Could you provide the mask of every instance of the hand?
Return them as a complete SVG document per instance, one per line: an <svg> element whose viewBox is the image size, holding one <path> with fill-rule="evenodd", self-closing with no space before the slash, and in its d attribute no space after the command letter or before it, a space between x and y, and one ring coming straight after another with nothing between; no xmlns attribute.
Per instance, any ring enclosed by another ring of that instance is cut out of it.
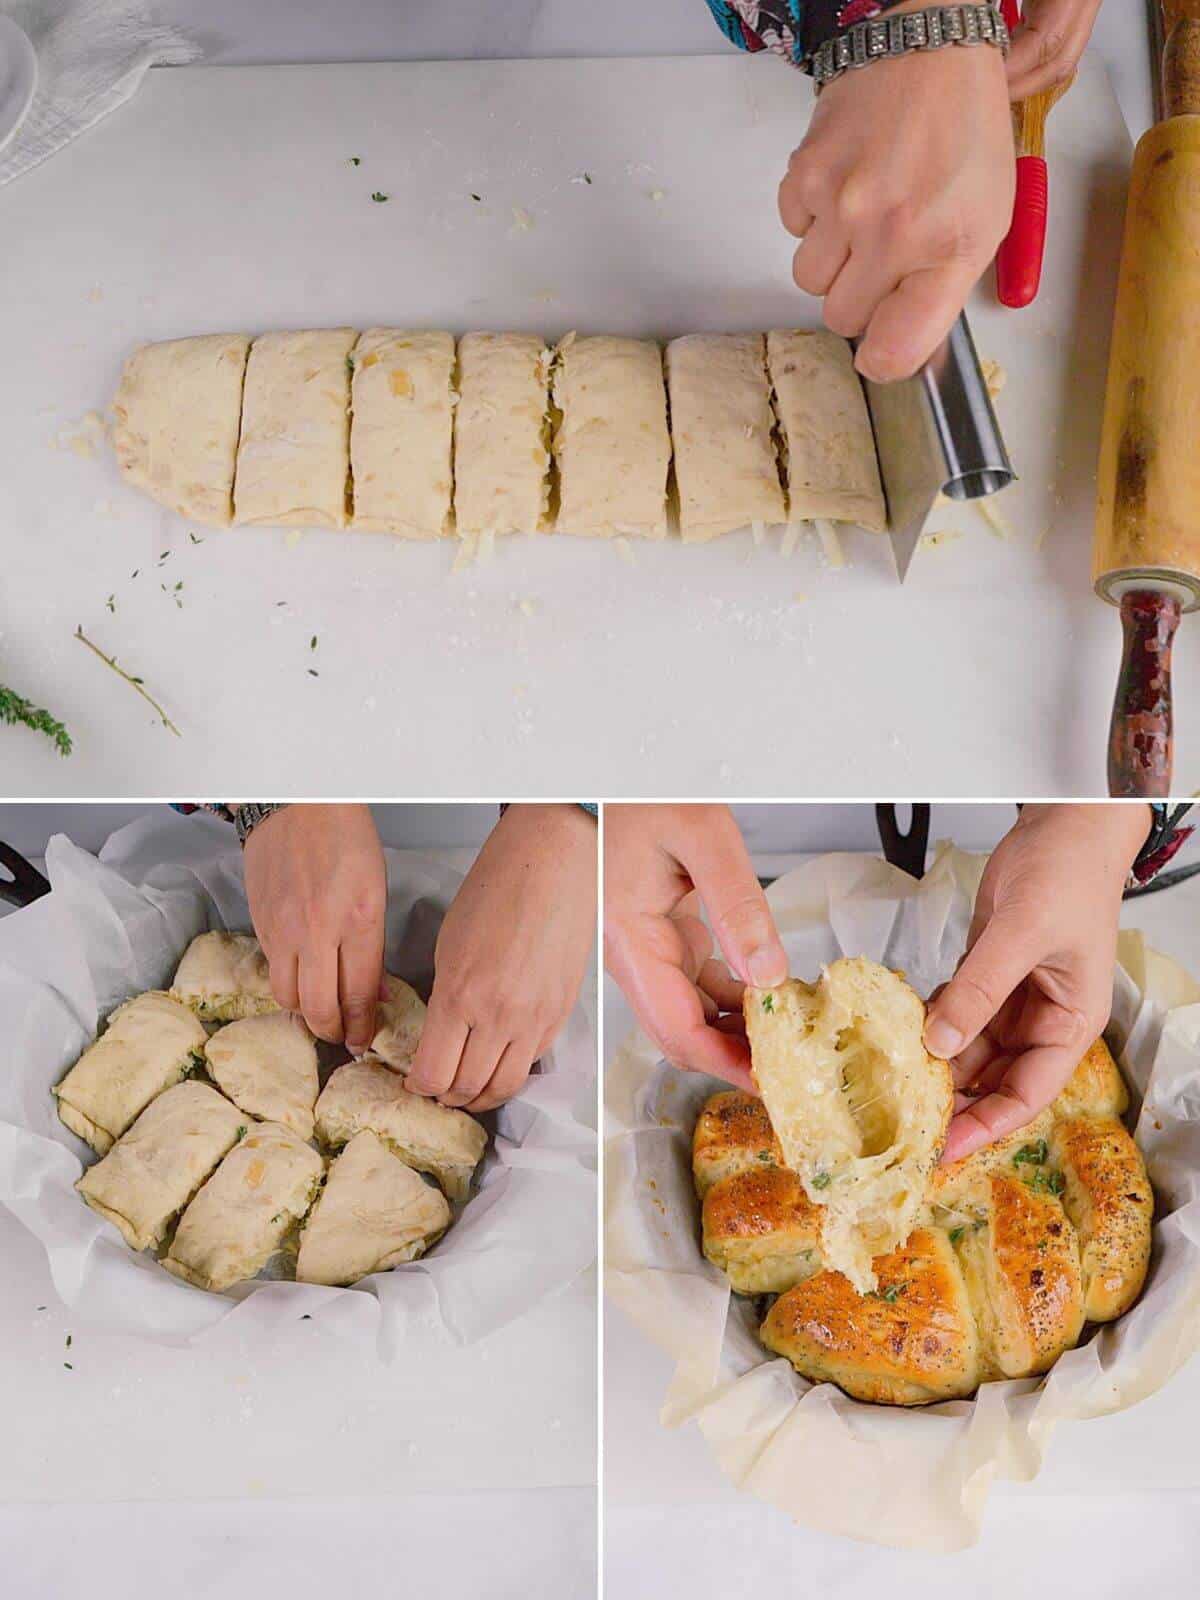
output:
<svg viewBox="0 0 1200 1600"><path fill-rule="evenodd" d="M1018 822L993 853L980 883L965 955L955 975L930 1005L924 1037L930 1053L952 1060L956 1087L971 1091L958 1097L942 1160L951 1162L1025 1125L1057 1096L1109 1018L1122 890L1129 870L1148 833L1150 817L1144 805L1027 805Z"/></svg>
<svg viewBox="0 0 1200 1600"><path fill-rule="evenodd" d="M521 1091L533 1063L552 1043L575 1004L595 937L596 873L596 823L577 805L512 805L496 826L467 875L442 924L435 951L435 978L424 1029L406 1084L409 1090L476 1113L492 1109Z"/></svg>
<svg viewBox="0 0 1200 1600"><path fill-rule="evenodd" d="M366 805L294 804L265 818L248 837L244 853L245 881L252 919L269 965L273 996L284 1010L300 1012L314 1035L332 1042L343 1042L356 1054L366 1051L375 1032L375 1007L382 979L387 891L385 861L374 822Z"/></svg>
<svg viewBox="0 0 1200 1600"><path fill-rule="evenodd" d="M861 70L847 71L822 90L804 140L792 156L779 192L779 210L786 229L802 240L794 259L794 280L805 292L824 298L823 318L830 329L848 338L863 335L854 363L865 378L884 382L912 375L944 339L1010 225L1015 183L1015 158L1004 59L996 47L983 44L875 61ZM895 10L919 9L926 0L913 0Z"/></svg>
<svg viewBox="0 0 1200 1600"><path fill-rule="evenodd" d="M769 988L787 977L787 959L734 818L727 807L718 805L607 805L605 812L605 962L644 1027L669 1061L682 1068L711 1074L753 1093L748 1045L741 1031L741 996L744 983ZM713 937L698 915L697 894L727 962L713 960Z"/></svg>
<svg viewBox="0 0 1200 1600"><path fill-rule="evenodd" d="M1067 80L1075 70L1092 32L1102 0L1025 0L1021 25L1015 30L1007 62L1008 89L1011 100L1016 102Z"/></svg>

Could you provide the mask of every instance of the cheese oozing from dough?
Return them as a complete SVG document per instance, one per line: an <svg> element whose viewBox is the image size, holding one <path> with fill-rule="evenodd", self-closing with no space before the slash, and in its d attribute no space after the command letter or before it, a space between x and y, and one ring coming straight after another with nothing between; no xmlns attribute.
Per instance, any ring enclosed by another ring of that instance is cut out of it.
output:
<svg viewBox="0 0 1200 1600"><path fill-rule="evenodd" d="M546 527L550 496L548 426L549 352L540 338L526 334L474 332L463 335L458 348L458 381L460 396L457 408L454 447L455 521L459 537L472 538L487 533L533 532Z"/></svg>
<svg viewBox="0 0 1200 1600"><path fill-rule="evenodd" d="M556 531L579 535L665 537L667 533L667 484L671 453L661 349L655 341L606 336L579 337L572 332L557 347L553 371L553 397L559 420L552 445L560 483Z"/></svg>
<svg viewBox="0 0 1200 1600"><path fill-rule="evenodd" d="M353 527L420 539L436 539L451 529L454 342L452 334L375 328L360 334L352 355L350 458L353 487Z"/></svg>
<svg viewBox="0 0 1200 1600"><path fill-rule="evenodd" d="M341 528L346 525L349 460L350 354L357 336L350 328L270 333L258 337L251 347L246 371L234 493L235 520L243 524L293 525Z"/></svg>

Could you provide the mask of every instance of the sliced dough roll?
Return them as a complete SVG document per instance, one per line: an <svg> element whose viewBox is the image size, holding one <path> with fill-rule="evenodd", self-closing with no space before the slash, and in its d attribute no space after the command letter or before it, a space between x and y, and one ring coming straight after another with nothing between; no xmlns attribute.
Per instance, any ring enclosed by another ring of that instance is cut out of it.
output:
<svg viewBox="0 0 1200 1600"><path fill-rule="evenodd" d="M244 385L241 434L234 487L235 520L241 524L296 525L342 528L346 525L349 458L350 353L357 337L353 329L268 333L256 339L250 349Z"/></svg>
<svg viewBox="0 0 1200 1600"><path fill-rule="evenodd" d="M774 421L765 361L765 340L761 334L738 335L690 335L670 341L665 354L681 535L685 542L701 542L747 525L784 523L786 515L773 437Z"/></svg>
<svg viewBox="0 0 1200 1600"><path fill-rule="evenodd" d="M552 446L559 477L559 503L555 530L568 534L610 536L629 534L658 539L667 536L667 480L671 454L661 350L657 342L607 336L579 337L572 332L557 347L553 372L553 398L560 418Z"/></svg>
<svg viewBox="0 0 1200 1600"><path fill-rule="evenodd" d="M296 1270L297 1281L335 1286L352 1284L371 1273L388 1269L421 1256L449 1226L452 1214L444 1196L401 1161L374 1133L364 1130L351 1139L331 1166L327 1182L302 1233Z"/></svg>
<svg viewBox="0 0 1200 1600"><path fill-rule="evenodd" d="M886 531L886 507L879 474L873 432L863 390L854 366L851 348L843 338L826 331L775 331L767 334L767 361L775 400L789 502L790 522L819 518L855 524L874 532Z"/></svg>
<svg viewBox="0 0 1200 1600"><path fill-rule="evenodd" d="M414 539L435 539L451 531L454 344L452 334L375 328L361 333L352 355L350 452L354 528L387 532Z"/></svg>
<svg viewBox="0 0 1200 1600"><path fill-rule="evenodd" d="M319 1153L289 1129L276 1123L252 1125L187 1206L162 1264L175 1275L200 1288L220 1292L236 1282L255 1277L282 1246L291 1226L306 1214L318 1190L325 1165Z"/></svg>
<svg viewBox="0 0 1200 1600"><path fill-rule="evenodd" d="M183 1079L206 1042L205 1029L187 1008L163 992L150 992L129 1000L110 1015L106 1032L89 1047L52 1092L57 1098L60 1121L103 1156L157 1095Z"/></svg>
<svg viewBox="0 0 1200 1600"><path fill-rule="evenodd" d="M458 345L458 402L454 441L455 525L460 537L476 537L485 533L533 532L546 526L549 503L548 393L550 353L540 338L525 334L472 332L463 336Z"/></svg>
<svg viewBox="0 0 1200 1600"><path fill-rule="evenodd" d="M209 1085L186 1081L165 1091L148 1106L106 1156L86 1171L74 1186L89 1206L116 1225L132 1249L139 1251L160 1243L172 1218L179 1213L227 1152L248 1129L245 1115Z"/></svg>
<svg viewBox="0 0 1200 1600"><path fill-rule="evenodd" d="M212 930L196 937L189 946L176 972L171 989L172 998L186 1005L202 1020L226 1022L279 1009L272 995L267 960L256 939L250 935Z"/></svg>
<svg viewBox="0 0 1200 1600"><path fill-rule="evenodd" d="M843 1272L862 1294L877 1287L871 1259L901 1246L916 1223L926 1185L941 1153L954 1103L950 1066L926 1053L923 1042L924 1004L900 976L865 958L841 958L827 967L815 985L792 979L772 990L745 990L744 1007L753 1071L788 1165L800 1175L810 1199L824 1209L823 1252L827 1264Z"/></svg>
<svg viewBox="0 0 1200 1600"><path fill-rule="evenodd" d="M256 1118L283 1125L304 1140L311 1139L314 1131L314 1106L319 1092L318 1057L315 1041L300 1017L279 1011L238 1020L220 1029L206 1044L205 1053L209 1072L219 1087L236 1105Z"/></svg>
<svg viewBox="0 0 1200 1600"><path fill-rule="evenodd" d="M464 1202L469 1196L470 1181L486 1145L486 1131L467 1113L406 1091L401 1076L370 1056L339 1067L330 1077L315 1107L318 1135L331 1146L343 1145L364 1128L378 1135L406 1164L433 1175L451 1199Z"/></svg>
<svg viewBox="0 0 1200 1600"><path fill-rule="evenodd" d="M425 1024L426 1006L414 989L403 980L389 973L384 973L385 999L378 1003L376 1011L377 1030L369 1051L396 1071L407 1071L416 1050Z"/></svg>
<svg viewBox="0 0 1200 1600"><path fill-rule="evenodd" d="M241 420L243 383L250 341L245 334L227 334L195 337L142 346L127 359L114 403L113 441L119 468L129 482L181 516L209 526L229 527L233 511L232 494Z"/></svg>

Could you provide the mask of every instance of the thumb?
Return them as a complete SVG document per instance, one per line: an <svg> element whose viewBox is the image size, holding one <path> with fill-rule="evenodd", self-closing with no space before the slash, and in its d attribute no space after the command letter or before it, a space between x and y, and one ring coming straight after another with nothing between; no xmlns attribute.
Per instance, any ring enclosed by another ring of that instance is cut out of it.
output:
<svg viewBox="0 0 1200 1600"><path fill-rule="evenodd" d="M737 824L728 810L706 818L691 841L683 864L700 895L711 926L729 967L745 982L755 987L770 987L783 982L789 973L787 959L764 893L759 884Z"/></svg>
<svg viewBox="0 0 1200 1600"><path fill-rule="evenodd" d="M1031 938L1025 917L1000 911L991 918L954 975L929 1008L924 1033L925 1045L931 1053L947 1060L957 1055L979 1035L1042 956Z"/></svg>
<svg viewBox="0 0 1200 1600"><path fill-rule="evenodd" d="M916 372L944 340L962 309L983 265L958 257L939 265L911 271L876 307L855 355L855 366L862 377L881 383L904 379Z"/></svg>

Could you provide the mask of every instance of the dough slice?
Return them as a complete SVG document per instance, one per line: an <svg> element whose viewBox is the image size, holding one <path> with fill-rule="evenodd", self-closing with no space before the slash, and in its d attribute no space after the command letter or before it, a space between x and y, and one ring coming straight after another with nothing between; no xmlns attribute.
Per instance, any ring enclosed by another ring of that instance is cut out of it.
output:
<svg viewBox="0 0 1200 1600"><path fill-rule="evenodd" d="M375 328L360 334L352 355L350 457L353 491L353 527L420 539L435 539L451 531L454 344L452 334Z"/></svg>
<svg viewBox="0 0 1200 1600"><path fill-rule="evenodd" d="M301 1236L296 1273L297 1281L346 1286L373 1272L386 1270L422 1255L449 1226L452 1212L444 1196L403 1162L373 1133L366 1129L353 1137L332 1165L325 1187Z"/></svg>
<svg viewBox="0 0 1200 1600"><path fill-rule="evenodd" d="M540 338L525 334L472 332L463 336L458 345L458 401L454 442L455 524L460 537L477 537L485 533L533 532L546 526L549 507L548 389L550 353Z"/></svg>
<svg viewBox="0 0 1200 1600"><path fill-rule="evenodd" d="M115 418L112 438L120 471L129 482L184 518L210 526L229 527L233 513L232 494L242 408L242 392L250 339L240 333L196 337L142 346L127 359L113 407Z"/></svg>
<svg viewBox="0 0 1200 1600"><path fill-rule="evenodd" d="M176 972L171 991L172 998L185 1004L202 1020L224 1022L279 1009L271 993L268 963L256 939L251 935L213 931L197 936L189 946Z"/></svg>
<svg viewBox="0 0 1200 1600"><path fill-rule="evenodd" d="M433 1175L451 1199L464 1202L469 1196L471 1178L486 1146L486 1131L468 1114L406 1091L401 1076L370 1056L342 1065L331 1075L315 1106L318 1135L329 1145L340 1146L364 1129L374 1132L404 1163Z"/></svg>
<svg viewBox="0 0 1200 1600"><path fill-rule="evenodd" d="M234 517L239 524L298 525L342 528L346 525L349 458L350 353L357 337L352 329L269 333L254 340L247 363L234 490Z"/></svg>
<svg viewBox="0 0 1200 1600"><path fill-rule="evenodd" d="M848 342L828 331L775 331L767 335L767 362L775 399L791 522L820 518L855 524L874 532L886 531L886 507L881 484L870 417Z"/></svg>
<svg viewBox="0 0 1200 1600"><path fill-rule="evenodd" d="M314 1137L314 1106L319 1092L318 1057L315 1041L300 1017L280 1011L245 1018L221 1028L207 1043L205 1051L208 1070L220 1089L240 1108L258 1119L281 1124L305 1141Z"/></svg>
<svg viewBox="0 0 1200 1600"><path fill-rule="evenodd" d="M925 1005L899 975L865 958L842 958L830 964L812 986L796 979L770 990L746 989L744 1007L753 1071L788 1165L800 1176L810 1200L823 1209L822 1245L825 1262L845 1274L861 1294L877 1288L872 1260L903 1245L917 1221L927 1183L941 1153L954 1102L950 1066L926 1053L922 1039Z"/></svg>
<svg viewBox="0 0 1200 1600"><path fill-rule="evenodd" d="M761 334L738 335L689 335L669 342L665 354L681 535L685 542L701 542L747 525L784 523L786 515L773 434L775 424L766 369L765 340Z"/></svg>
<svg viewBox="0 0 1200 1600"><path fill-rule="evenodd" d="M667 481L671 454L661 350L657 342L606 336L579 337L572 332L557 347L553 372L553 397L560 419L552 445L559 478L559 503L555 530L568 534L610 536L626 534L658 539L667 536Z"/></svg>
<svg viewBox="0 0 1200 1600"><path fill-rule="evenodd" d="M139 1251L160 1243L172 1218L178 1214L236 1141L250 1130L246 1116L208 1084L188 1081L172 1087L153 1100L106 1156L86 1171L74 1186L89 1206L116 1225L132 1249Z"/></svg>
<svg viewBox="0 0 1200 1600"><path fill-rule="evenodd" d="M325 1168L322 1158L311 1146L286 1127L270 1122L251 1126L187 1206L163 1264L173 1274L198 1287L216 1292L257 1275L283 1244L291 1227L309 1211Z"/></svg>
<svg viewBox="0 0 1200 1600"><path fill-rule="evenodd" d="M203 1026L187 1008L163 992L149 992L129 1000L110 1015L106 1031L84 1053L52 1092L57 1097L59 1119L103 1157L155 1096L183 1079L204 1047L206 1036Z"/></svg>
<svg viewBox="0 0 1200 1600"><path fill-rule="evenodd" d="M386 998L378 1004L376 1012L377 1030L371 1045L371 1054L398 1071L406 1071L411 1063L421 1036L426 1016L426 1006L414 989L403 980L385 972L384 979Z"/></svg>

